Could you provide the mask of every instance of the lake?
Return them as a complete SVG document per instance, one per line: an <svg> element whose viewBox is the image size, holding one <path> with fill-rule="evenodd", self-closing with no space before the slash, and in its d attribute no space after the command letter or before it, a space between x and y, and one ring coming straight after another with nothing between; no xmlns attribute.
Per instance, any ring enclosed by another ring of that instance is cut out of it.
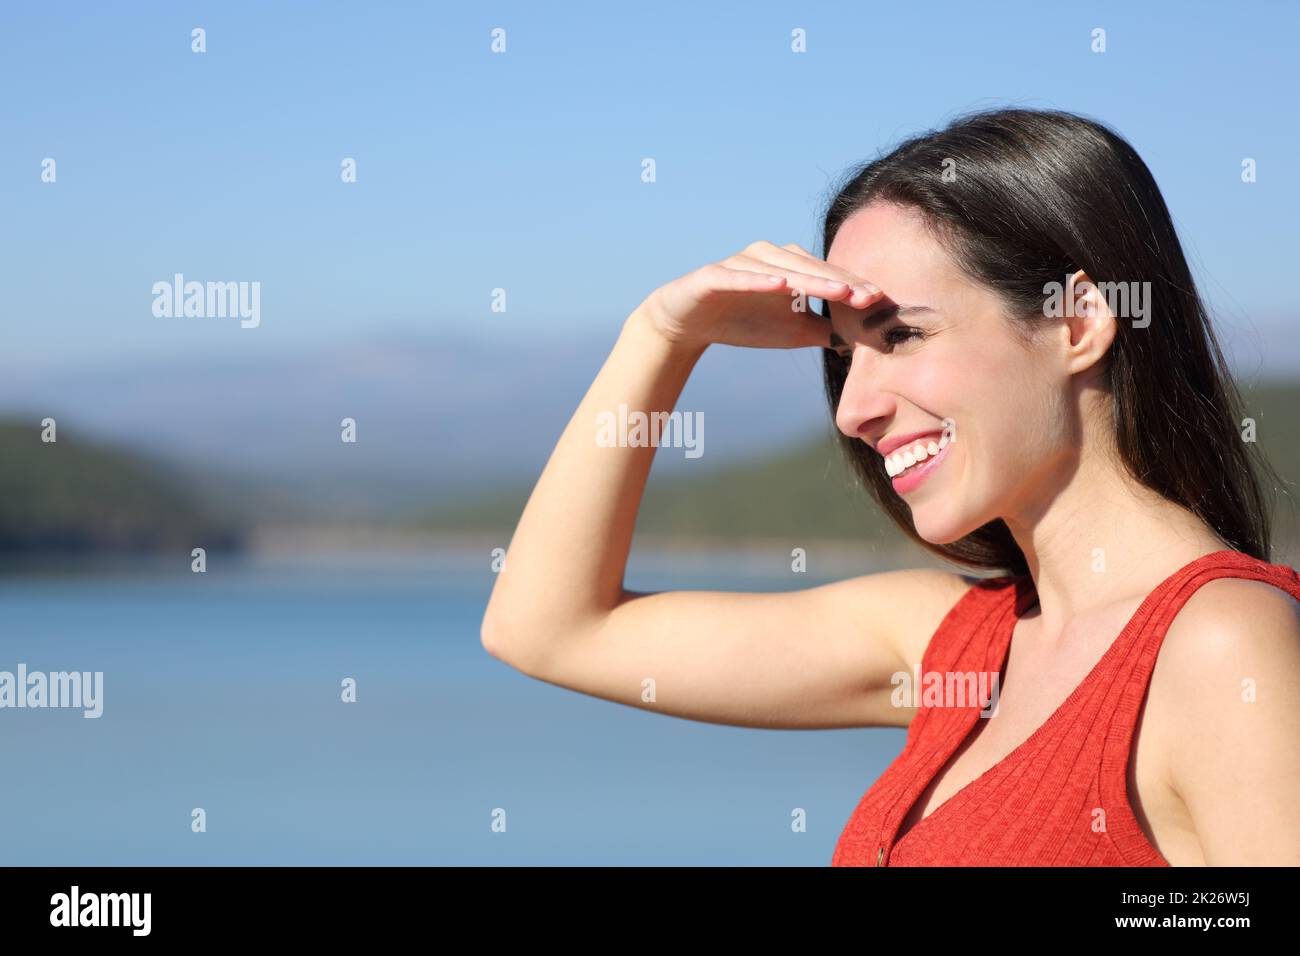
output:
<svg viewBox="0 0 1300 956"><path fill-rule="evenodd" d="M210 558L206 574L190 573L187 555L175 570L153 565L0 575L0 671L103 671L103 716L91 720L75 709L0 709L2 856L9 865L571 865L828 865L837 836L862 794L903 747L904 731L892 728L775 732L698 723L592 698L526 677L485 653L478 628L494 578L487 555L432 552L391 556ZM626 583L633 589L785 590L823 582L824 578L712 559L646 559L634 553ZM341 681L356 679L356 703L341 702ZM193 809L205 811L206 832L191 831ZM807 832L792 830L792 813L806 812ZM492 831L497 811L505 811L505 832Z"/></svg>

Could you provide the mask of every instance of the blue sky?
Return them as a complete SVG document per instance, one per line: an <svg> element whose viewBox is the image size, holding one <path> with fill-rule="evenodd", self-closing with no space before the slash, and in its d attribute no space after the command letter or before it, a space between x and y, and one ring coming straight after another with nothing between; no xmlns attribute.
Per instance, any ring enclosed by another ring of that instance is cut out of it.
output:
<svg viewBox="0 0 1300 956"><path fill-rule="evenodd" d="M1155 172L1219 322L1255 335L1262 351L1295 310L1289 291L1300 188L1290 163L1300 152L1295 110L1297 13L1293 3L1259 3L1248 9L1184 3L843 4L839 3L453 4L223 2L5 5L0 36L0 77L6 91L0 122L0 251L5 267L4 360L42 367L129 357L293 350L362 338L468 336L523 350L535 337L610 330L655 286L757 239L813 245L825 191L846 168L904 137L974 108L1011 104L1075 110L1105 121L1131 140ZM180 271L187 279L261 282L261 324L255 331L223 319L164 319L153 316L151 285ZM1259 182L1240 182L1241 158L1256 158ZM507 289L508 313L490 311L491 289ZM357 159L357 183L339 181L343 157ZM656 159L657 183L640 182L642 157ZM1090 52L1092 28L1107 30L1107 53ZM507 30L507 53L488 50L494 27ZM789 51L794 28L807 30L808 53ZM207 53L190 52L193 27L206 29ZM39 181L45 157L57 160L57 183Z"/></svg>

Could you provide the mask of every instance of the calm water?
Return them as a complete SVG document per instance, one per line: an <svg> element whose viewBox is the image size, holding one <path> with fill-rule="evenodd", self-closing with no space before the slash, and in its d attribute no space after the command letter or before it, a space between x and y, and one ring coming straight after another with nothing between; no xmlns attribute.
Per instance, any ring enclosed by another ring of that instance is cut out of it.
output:
<svg viewBox="0 0 1300 956"><path fill-rule="evenodd" d="M85 720L79 710L0 709L0 860L8 864L726 864L828 865L838 833L861 795L903 747L902 730L769 731L690 722L592 698L525 677L483 652L477 631L493 578L485 559L434 555L396 560L245 561L228 568L215 558L204 575L145 568L66 574L10 574L0 578L0 671L104 671L103 717ZM635 588L789 589L821 582L813 576L718 569L719 562L657 564L634 557L627 584ZM340 702L343 677L357 679L357 703ZM191 810L206 810L207 832L191 832ZM806 810L807 833L791 832L791 813ZM506 811L507 832L491 832L495 808Z"/></svg>

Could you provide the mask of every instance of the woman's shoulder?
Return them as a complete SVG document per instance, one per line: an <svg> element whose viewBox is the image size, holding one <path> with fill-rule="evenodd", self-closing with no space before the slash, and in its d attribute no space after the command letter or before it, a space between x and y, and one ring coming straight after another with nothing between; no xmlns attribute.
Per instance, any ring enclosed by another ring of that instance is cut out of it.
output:
<svg viewBox="0 0 1300 956"><path fill-rule="evenodd" d="M1300 652L1300 578L1288 587L1284 581L1233 577L1218 577L1199 584L1178 609L1167 627L1160 655L1185 668L1202 669L1215 664L1225 653L1253 648L1255 653L1289 649Z"/></svg>
<svg viewBox="0 0 1300 956"><path fill-rule="evenodd" d="M1160 714L1156 724L1169 729L1162 737L1170 784L1190 813L1207 861L1213 865L1274 862L1286 865L1300 865L1300 822L1290 808L1300 801L1300 767L1293 741L1295 727L1300 726L1300 581L1292 572L1264 580L1223 576L1199 583L1168 624L1151 679L1150 700ZM1249 815L1239 812L1245 805L1253 808Z"/></svg>

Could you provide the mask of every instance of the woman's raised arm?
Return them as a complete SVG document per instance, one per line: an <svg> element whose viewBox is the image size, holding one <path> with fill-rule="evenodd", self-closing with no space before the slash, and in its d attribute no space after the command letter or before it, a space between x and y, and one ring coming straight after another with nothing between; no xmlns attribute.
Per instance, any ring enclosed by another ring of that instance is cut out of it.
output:
<svg viewBox="0 0 1300 956"><path fill-rule="evenodd" d="M623 583L636 517L657 444L619 446L598 441L598 418L624 404L631 411L671 413L695 364L711 343L773 348L827 346L831 328L824 318L791 306L809 295L861 309L880 298L878 290L795 247L756 243L734 257L703 267L655 291L626 319L615 345L558 441L517 525L484 616L481 640L490 653L526 674L594 696L698 720L766 727L904 725L911 716L890 705L891 675L910 668L931 632L968 584L961 576L939 571L892 571L805 590L764 594L682 591L641 594L625 590Z"/></svg>

